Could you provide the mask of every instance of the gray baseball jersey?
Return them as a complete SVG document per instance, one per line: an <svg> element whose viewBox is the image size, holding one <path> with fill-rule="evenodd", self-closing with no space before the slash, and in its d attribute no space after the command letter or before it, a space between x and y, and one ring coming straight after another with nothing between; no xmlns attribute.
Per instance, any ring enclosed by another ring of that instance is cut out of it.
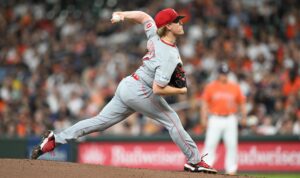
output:
<svg viewBox="0 0 300 178"><path fill-rule="evenodd" d="M151 88L154 80L158 85L163 87L168 84L173 73L178 63L182 63L178 50L176 45L170 44L164 41L158 36L156 32L157 28L153 22L149 21L150 22L145 23L144 27L148 40L147 44L147 48L148 52L143 58L143 65L135 73Z"/></svg>
<svg viewBox="0 0 300 178"><path fill-rule="evenodd" d="M55 134L55 141L59 144L63 144L87 134L97 131L102 131L123 120L133 113L135 112L139 112L149 117L154 119L163 125L169 132L172 139L179 147L185 155L189 163L195 164L200 161L199 151L195 143L184 129L177 114L162 97L153 93L152 89L152 85L154 81L159 85L163 87L168 85L173 72L178 63L182 63L180 57L177 47L163 41L156 33L157 28L153 20L144 23L144 27L148 40L147 46L148 52L143 58L143 65L133 74L123 79L118 86L115 95L112 99L103 109L98 115L92 118L81 121L59 133Z"/></svg>

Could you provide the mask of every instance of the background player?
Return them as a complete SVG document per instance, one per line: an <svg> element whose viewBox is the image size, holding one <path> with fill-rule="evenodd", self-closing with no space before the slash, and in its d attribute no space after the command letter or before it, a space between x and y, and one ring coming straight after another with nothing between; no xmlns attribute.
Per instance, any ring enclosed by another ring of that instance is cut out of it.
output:
<svg viewBox="0 0 300 178"><path fill-rule="evenodd" d="M32 158L36 159L43 154L53 150L56 145L63 144L93 132L104 130L123 120L136 111L156 120L164 126L168 130L170 135L173 140L179 147L186 156L188 163L183 166L186 171L199 172L207 172L216 173L216 170L207 165L200 157L198 149L195 143L184 129L177 114L160 95L166 95L183 94L187 92L187 88L185 86L181 88L173 87L169 85L173 73L178 65L183 65L176 44L176 37L184 34L182 24L180 20L185 17L179 15L174 9L167 8L161 11L155 16L155 21L147 14L143 12L137 11L117 12L113 13L112 24L124 20L133 20L143 25L148 39L147 46L148 52L143 58L143 65L133 74L127 77L121 81L112 100L108 103L98 115L92 118L81 121L74 125L59 133L47 132L44 137L41 144L36 147L32 153Z"/></svg>
<svg viewBox="0 0 300 178"><path fill-rule="evenodd" d="M226 147L225 168L226 173L231 174L236 174L237 169L238 165L237 160L237 153L238 131L238 119L236 115L239 106L242 116L242 123L245 123L246 117L245 97L242 93L240 88L238 84L229 81L227 76L229 72L229 68L226 64L222 64L218 69L218 78L210 83L205 87L202 95L201 112L201 121L202 125L206 127L207 123L207 118L209 117L205 141L204 149L204 153L208 153L207 160L208 164L213 164L215 161L215 154L216 148L221 138L223 138Z"/></svg>

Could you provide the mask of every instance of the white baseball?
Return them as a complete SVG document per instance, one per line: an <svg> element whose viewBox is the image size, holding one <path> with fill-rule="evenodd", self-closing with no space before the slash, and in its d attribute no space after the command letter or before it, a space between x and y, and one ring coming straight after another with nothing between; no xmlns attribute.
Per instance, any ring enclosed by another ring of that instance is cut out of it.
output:
<svg viewBox="0 0 300 178"><path fill-rule="evenodd" d="M117 22L121 21L121 17L119 15L115 14L114 14L112 18L115 22Z"/></svg>

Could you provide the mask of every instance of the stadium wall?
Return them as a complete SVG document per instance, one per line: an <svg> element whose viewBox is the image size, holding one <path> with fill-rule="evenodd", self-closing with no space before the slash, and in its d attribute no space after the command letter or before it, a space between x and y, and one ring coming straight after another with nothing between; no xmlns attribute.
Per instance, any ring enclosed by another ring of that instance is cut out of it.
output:
<svg viewBox="0 0 300 178"><path fill-rule="evenodd" d="M40 159L61 161L65 161L116 166L121 167L134 167L155 169L176 170L181 170L185 159L178 147L173 143L168 135L162 136L141 136L137 137L127 136L104 136L97 138L87 138L84 142L73 143L61 146L52 153L46 154ZM239 170L243 172L300 172L300 138L297 136L253 136L249 137L239 137ZM40 141L38 138L30 138L26 139L16 138L6 138L2 137L0 140L0 158L29 158L32 147ZM217 156L218 160L214 166L219 170L223 170L225 149L222 143L217 150ZM195 136L194 138L200 150L202 151L204 136Z"/></svg>

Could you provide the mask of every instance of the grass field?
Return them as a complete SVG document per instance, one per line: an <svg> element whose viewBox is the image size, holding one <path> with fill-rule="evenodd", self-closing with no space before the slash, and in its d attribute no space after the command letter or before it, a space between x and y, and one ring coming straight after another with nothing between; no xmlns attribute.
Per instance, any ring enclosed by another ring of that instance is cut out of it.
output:
<svg viewBox="0 0 300 178"><path fill-rule="evenodd" d="M258 178L300 178L300 173L296 174L298 173L281 173L283 174L277 173L268 173L262 174L264 173L259 174L253 173L249 173L251 174L242 174L240 175L245 175L254 176Z"/></svg>

